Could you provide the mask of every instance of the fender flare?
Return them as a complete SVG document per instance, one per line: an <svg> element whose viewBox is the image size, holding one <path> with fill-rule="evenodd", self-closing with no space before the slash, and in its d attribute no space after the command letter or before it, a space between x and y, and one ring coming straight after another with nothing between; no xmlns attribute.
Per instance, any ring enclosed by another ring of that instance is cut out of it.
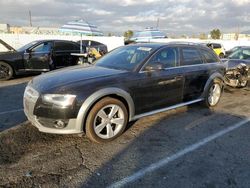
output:
<svg viewBox="0 0 250 188"><path fill-rule="evenodd" d="M98 101L100 99L106 96L112 95L116 95L121 97L126 100L127 104L128 104L129 116L129 122L134 117L135 111L134 102L130 94L127 92L119 88L113 87L109 87L111 88L105 88L97 91L90 95L83 103L78 113L76 121L76 128L79 130L83 131L83 124L85 121L87 117L87 114L90 109L94 103Z"/></svg>
<svg viewBox="0 0 250 188"><path fill-rule="evenodd" d="M220 73L216 72L217 73L213 73L209 78L206 83L202 94L202 98L204 98L210 84L214 79L218 79L222 81L223 85L223 89L224 87L224 81L225 83L224 78Z"/></svg>

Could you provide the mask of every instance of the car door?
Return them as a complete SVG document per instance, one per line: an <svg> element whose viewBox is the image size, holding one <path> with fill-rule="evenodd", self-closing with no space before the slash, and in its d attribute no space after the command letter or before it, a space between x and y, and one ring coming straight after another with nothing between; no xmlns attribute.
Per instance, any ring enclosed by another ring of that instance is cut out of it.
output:
<svg viewBox="0 0 250 188"><path fill-rule="evenodd" d="M180 75L178 70L179 60L179 52L178 48L174 47L167 47L160 50L153 55L138 74L137 86L134 90L135 98L136 113L138 114L155 110L167 107L182 102L183 92L184 79L181 74ZM150 67L158 67L156 66L162 67L159 69L154 69L150 70Z"/></svg>
<svg viewBox="0 0 250 188"><path fill-rule="evenodd" d="M51 54L51 42L41 42L43 43L36 44L28 49L24 52L24 65L26 70L35 71L46 71L50 70Z"/></svg>
<svg viewBox="0 0 250 188"><path fill-rule="evenodd" d="M202 58L202 57L199 51L196 47L192 46L187 46L185 47L181 47L181 65L180 67L181 71L185 78L184 93L184 101L187 101L194 100L200 97L202 93L207 80L209 75L209 70Z"/></svg>
<svg viewBox="0 0 250 188"><path fill-rule="evenodd" d="M59 68L73 65L77 64L77 61L76 57L72 56L71 53L79 53L80 51L80 46L79 44L68 41L56 41L54 42L53 55L53 61L55 65L56 68Z"/></svg>

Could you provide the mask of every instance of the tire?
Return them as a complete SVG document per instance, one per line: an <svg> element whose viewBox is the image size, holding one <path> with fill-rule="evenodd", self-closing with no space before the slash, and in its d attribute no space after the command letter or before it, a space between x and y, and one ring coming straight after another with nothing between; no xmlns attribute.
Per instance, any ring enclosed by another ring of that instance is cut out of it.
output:
<svg viewBox="0 0 250 188"><path fill-rule="evenodd" d="M86 126L85 128L87 137L92 141L99 143L103 143L112 141L113 140L121 135L125 129L128 122L128 112L126 106L120 101L116 99L109 97L105 97L96 103L91 109L87 117L86 122Z"/></svg>
<svg viewBox="0 0 250 188"><path fill-rule="evenodd" d="M0 61L0 81L4 81L8 80L13 77L14 72L13 71L12 67L8 64L4 62Z"/></svg>
<svg viewBox="0 0 250 188"><path fill-rule="evenodd" d="M222 53L220 53L219 56L220 59L224 58L224 54Z"/></svg>
<svg viewBox="0 0 250 188"><path fill-rule="evenodd" d="M209 108L212 107L216 106L219 102L221 97L223 88L222 86L222 82L217 80L213 80L209 85L209 86L205 94L205 98L203 104L207 107Z"/></svg>

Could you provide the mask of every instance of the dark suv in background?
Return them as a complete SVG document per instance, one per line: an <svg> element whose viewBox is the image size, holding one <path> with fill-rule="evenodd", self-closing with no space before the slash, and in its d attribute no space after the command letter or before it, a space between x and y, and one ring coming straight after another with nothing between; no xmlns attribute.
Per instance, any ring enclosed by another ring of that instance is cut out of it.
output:
<svg viewBox="0 0 250 188"><path fill-rule="evenodd" d="M213 107L218 104L223 90L225 68L213 51L209 48L201 45L181 43L168 43L166 44L147 43L141 44L129 45L118 48L107 54L96 62L93 66L85 67L80 65L62 70L55 71L33 78L26 88L24 95L24 111L29 120L42 132L61 134L69 134L86 132L86 134L92 141L99 142L105 142L110 141L122 134L126 127L128 122L143 117L171 109L199 102L201 102L208 107Z"/></svg>
<svg viewBox="0 0 250 188"><path fill-rule="evenodd" d="M44 72L60 68L77 64L78 58L71 55L71 53L80 53L80 45L76 42L69 41L63 40L41 40L39 41L35 41L31 42L16 50L12 48L12 50L7 52L0 52L0 80L7 80L16 75L34 72Z"/></svg>

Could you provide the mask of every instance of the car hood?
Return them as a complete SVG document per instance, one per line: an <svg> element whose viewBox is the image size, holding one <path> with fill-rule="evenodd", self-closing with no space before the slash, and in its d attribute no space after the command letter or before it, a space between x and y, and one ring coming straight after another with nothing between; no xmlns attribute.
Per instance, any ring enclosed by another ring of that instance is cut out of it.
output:
<svg viewBox="0 0 250 188"><path fill-rule="evenodd" d="M62 86L65 86L73 84L78 82L85 81L92 79L109 76L126 72L128 71L114 69L106 68L98 66L90 66L88 67L81 65L77 66L74 66L58 70L43 74L34 78L31 82L33 88L35 88L38 92L43 93L54 88L58 88Z"/></svg>
<svg viewBox="0 0 250 188"><path fill-rule="evenodd" d="M8 44L2 40L0 38L0 44L1 44L10 51L17 51L15 49Z"/></svg>
<svg viewBox="0 0 250 188"><path fill-rule="evenodd" d="M21 52L13 51L8 51L6 52L0 52L0 60L6 60L16 58L20 58L21 55L22 57L22 53Z"/></svg>
<svg viewBox="0 0 250 188"><path fill-rule="evenodd" d="M225 65L227 69L230 69L235 68L241 63L246 64L249 68L250 66L250 60L233 59L223 59L221 60Z"/></svg>

